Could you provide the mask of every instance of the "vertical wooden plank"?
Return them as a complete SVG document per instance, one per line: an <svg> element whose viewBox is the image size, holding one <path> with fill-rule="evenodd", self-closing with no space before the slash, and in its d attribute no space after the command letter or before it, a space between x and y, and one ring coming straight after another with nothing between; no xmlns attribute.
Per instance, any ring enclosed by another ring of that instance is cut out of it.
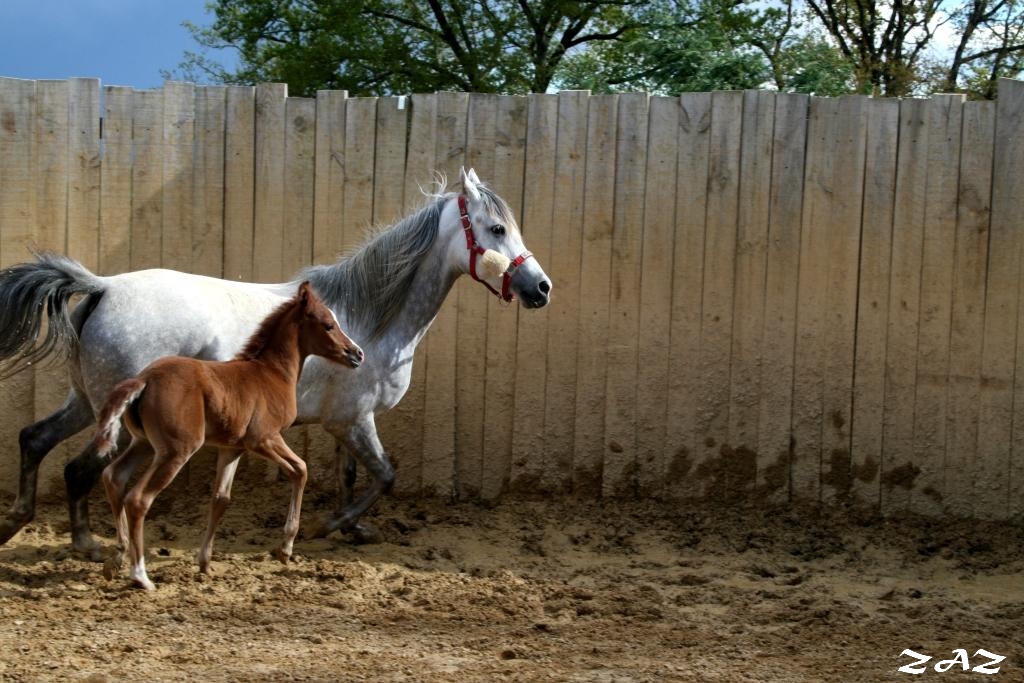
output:
<svg viewBox="0 0 1024 683"><path fill-rule="evenodd" d="M975 469L975 515L982 518L1004 518L1008 512L1011 483L1021 476L1022 467L1013 467L1013 415L1018 381L1024 381L1024 373L1015 373L1015 362L1019 355L1020 253L1022 242L1019 201L1022 193L1024 146L1024 83L1001 78L997 103L988 274L986 293L977 465Z"/></svg>
<svg viewBox="0 0 1024 683"><path fill-rule="evenodd" d="M596 95L589 98L580 275L579 321L577 363L572 492L585 498L600 496L603 467L606 369L608 357L607 336L609 326L612 235L614 222L614 201L618 95Z"/></svg>
<svg viewBox="0 0 1024 683"><path fill-rule="evenodd" d="M515 428L513 434L510 485L513 490L522 492L535 490L541 479L544 468L544 394L547 360L547 324L550 306L522 313L518 321L513 411ZM541 265L550 261L551 250L551 218L555 200L553 180L557 129L557 96L544 94L529 95L523 197L522 230L525 242ZM548 271L555 290L559 285L559 274Z"/></svg>
<svg viewBox="0 0 1024 683"><path fill-rule="evenodd" d="M395 492L401 494L417 494L421 491L422 477L424 419L426 399L426 343L419 343L414 358L410 386L405 396L391 413L393 421L404 423L405 429L389 436L386 447L393 454L397 469ZM404 211L408 213L418 210L427 200L421 190L428 190L435 166L436 138L435 94L412 95L410 101L409 136L404 181Z"/></svg>
<svg viewBox="0 0 1024 683"><path fill-rule="evenodd" d="M615 360L609 363L606 376L606 400L604 465L602 492L605 496L635 496L637 487L636 396L641 254L648 125L648 95L639 93L621 95L619 99L614 222L612 242L611 301L608 346L608 357Z"/></svg>
<svg viewBox="0 0 1024 683"><path fill-rule="evenodd" d="M975 489L976 457L980 432L978 427L985 302L985 282L991 208L995 102L977 101L963 104L956 225L949 350L949 378L946 417L946 455L944 463L943 512L948 515L965 517L973 515L977 493Z"/></svg>
<svg viewBox="0 0 1024 683"><path fill-rule="evenodd" d="M67 81L41 80L36 82L35 137L34 152L35 158L36 218L35 241L40 249L64 253L66 249L69 143L68 123L69 119L68 105L69 89Z"/></svg>
<svg viewBox="0 0 1024 683"><path fill-rule="evenodd" d="M865 157L867 112L865 107L867 97L848 96L839 99L835 134L835 159L832 165L831 221L828 227L828 272L825 295L822 406L822 431L821 498L824 502L847 501L851 488L850 425L852 413L856 326L857 286Z"/></svg>
<svg viewBox="0 0 1024 683"><path fill-rule="evenodd" d="M345 107L348 91L317 91L316 154L316 182L315 193L313 259L317 263L331 263L340 256L342 249L343 228L345 136Z"/></svg>
<svg viewBox="0 0 1024 683"><path fill-rule="evenodd" d="M832 197L835 192L833 173L838 107L838 99L813 98L810 106L801 237L797 318L796 357L794 366L793 453L791 468L792 497L805 501L818 502L820 490L820 466L822 442L824 369L825 354L826 298L829 273L829 228L833 206Z"/></svg>
<svg viewBox="0 0 1024 683"><path fill-rule="evenodd" d="M347 252L362 244L365 240L374 215L374 158L376 126L377 98L360 97L347 100L345 123L344 189L341 251Z"/></svg>
<svg viewBox="0 0 1024 683"><path fill-rule="evenodd" d="M374 184L373 221L376 225L387 226L395 223L408 212L405 207L406 178L405 173L409 119L408 98L380 97L377 104L377 118ZM386 450L394 462L401 464L402 468L397 480L402 481L406 474L405 464L411 452L418 450L423 426L408 418L407 413L402 407L410 397L408 393L396 409L380 416L377 421L377 428ZM414 195L415 200L421 197L417 190Z"/></svg>
<svg viewBox="0 0 1024 683"><path fill-rule="evenodd" d="M453 488L455 472L455 414L458 409L455 383L457 312L454 297L448 296L425 339L426 351L425 393L429 400L425 400L422 473L422 489L427 494L451 496L455 493ZM456 177L464 161L468 96L464 93L445 93L436 94L436 116L435 161L438 171L449 177Z"/></svg>
<svg viewBox="0 0 1024 683"><path fill-rule="evenodd" d="M514 392L515 388L511 380L516 374L516 335L519 306L503 307L492 301L487 310L487 361L485 377L483 450L484 454L484 466L480 493L484 499L495 499L507 488L510 472L514 426L513 420ZM493 170L489 171L490 182L495 191L507 201L517 217L522 216L526 136L527 98L520 96L501 96L497 102Z"/></svg>
<svg viewBox="0 0 1024 683"><path fill-rule="evenodd" d="M863 200L856 336L855 374L853 389L853 409L850 427L851 449L851 498L876 509L880 501L880 468L883 446L883 420L885 397L886 343L890 297L890 269L899 123L899 100L888 99L869 99Z"/></svg>
<svg viewBox="0 0 1024 683"><path fill-rule="evenodd" d="M757 479L757 455L761 381L760 371L764 322L770 197L775 107L775 94L763 91L747 91L743 93L742 138L734 144L740 145L739 197L735 254L733 324L729 381L728 442L733 463L730 468L736 475L735 485L740 489L754 489Z"/></svg>
<svg viewBox="0 0 1024 683"><path fill-rule="evenodd" d="M699 395L701 310L703 291L705 236L711 132L711 93L686 93L680 96L680 117L679 121L676 202L676 236L673 257L672 298L666 449L670 455L666 475L666 495L671 498L692 498L701 494L701 484L694 475L694 464L698 456L696 437Z"/></svg>
<svg viewBox="0 0 1024 683"><path fill-rule="evenodd" d="M310 265L312 257L314 200L315 146L315 100L308 98L287 98L285 106L285 149L284 174L285 208L283 225L284 233L287 237L283 242L282 265L282 278L288 280L296 277L300 269Z"/></svg>
<svg viewBox="0 0 1024 683"><path fill-rule="evenodd" d="M285 111L287 95L287 85L280 83L264 83L256 86L254 221L253 278L258 282L279 282L285 279L283 258L284 248L284 234L283 230L285 198L284 174L285 170Z"/></svg>
<svg viewBox="0 0 1024 683"><path fill-rule="evenodd" d="M36 82L36 98L33 155L35 198L35 245L38 249L66 253L68 178L68 81L41 80ZM63 401L69 389L68 373L64 367L35 367L35 418L40 419L52 413ZM39 477L39 492L44 495L50 491L63 490L62 468L70 452L68 443L58 445L42 465ZM25 255L14 260L24 260Z"/></svg>
<svg viewBox="0 0 1024 683"><path fill-rule="evenodd" d="M558 302L548 313L547 356L559 360L547 365L545 384L545 423L543 449L545 461L540 487L540 491L567 492L572 485L573 421L567 421L567 416L575 414L578 341L578 311L580 299L580 279L587 130L587 91L564 91L558 94L557 133L555 152L555 185L557 193L552 209L550 258L541 264L558 282Z"/></svg>
<svg viewBox="0 0 1024 683"><path fill-rule="evenodd" d="M162 90L143 90L133 92L133 131L134 163L132 169L132 190L131 199L132 211L130 249L130 270L136 270L159 267L163 202L162 197L163 160L162 126L163 96Z"/></svg>
<svg viewBox="0 0 1024 683"><path fill-rule="evenodd" d="M945 429L949 358L951 301L956 229L956 216L963 95L934 95L927 103L929 133L926 153L927 175L924 219L914 424L914 466L920 469L912 502L914 511L925 514L937 514L941 511L944 486Z"/></svg>
<svg viewBox="0 0 1024 683"><path fill-rule="evenodd" d="M36 85L35 81L5 78L0 78L0 267L7 267L25 259L33 240L36 217L36 203L33 162ZM0 386L0 408L3 416L0 420L0 443L13 452L18 442L18 431L34 419L35 394L35 376L32 369L27 369L12 377L5 379ZM19 474L16 458L5 458L0 467L5 482L17 482ZM5 488L13 490L14 486L8 484Z"/></svg>
<svg viewBox="0 0 1024 683"><path fill-rule="evenodd" d="M89 269L98 269L100 177L99 79L74 78L69 80L69 150L70 156L68 186L68 255L78 260Z"/></svg>
<svg viewBox="0 0 1024 683"><path fill-rule="evenodd" d="M700 336L697 425L698 453L695 475L700 481L703 493L720 499L736 494L738 482L754 479L741 470L735 470L736 460L728 443L730 377L733 316L734 280L740 163L740 151L736 141L741 139L743 92L715 92L712 96L712 106L709 158L706 236L704 255L704 277Z"/></svg>
<svg viewBox="0 0 1024 683"><path fill-rule="evenodd" d="M404 216L405 162L407 147L408 115L407 99L398 97L380 97L377 102L376 131L373 216L374 224L384 226L392 225Z"/></svg>
<svg viewBox="0 0 1024 683"><path fill-rule="evenodd" d="M673 265L675 236L677 172L680 101L674 97L652 97L649 103L648 130L644 195L640 296L638 353L636 402L637 486L641 497L656 497L662 495L668 466L666 455L666 431L671 320Z"/></svg>
<svg viewBox="0 0 1024 683"><path fill-rule="evenodd" d="M1008 155L995 165L995 176L1000 184L1008 181L1009 187L1003 186L998 194L993 195L992 212L995 220L1008 223L1015 222L1019 240L1021 225L1022 201L1024 186L1020 178L1024 170L1024 147L1021 143L1024 115L1024 83L1018 80L999 79L999 97L1008 99L1008 103L999 102L1000 107L1013 107L1012 121L1009 113L1000 119L1001 125L997 139L1000 147L1011 147L1003 152ZM1024 518L1024 337L1024 298L1018 293L1017 329L1013 397L1013 411L1008 484L1008 505L1000 518L1017 519ZM1021 282L1018 292L1024 289L1024 272L1020 272L1018 276Z"/></svg>
<svg viewBox="0 0 1024 683"><path fill-rule="evenodd" d="M193 192L194 188L193 157L195 137L195 87L192 83L166 82L164 86L163 135L164 152L163 161L163 197L161 262L164 267L188 272L191 266L193 235Z"/></svg>
<svg viewBox="0 0 1024 683"><path fill-rule="evenodd" d="M919 469L914 463L913 431L916 389L919 311L927 172L928 126L927 101L907 99L901 102L896 194L893 231L888 332L886 358L885 411L883 424L882 511L886 513L910 509L911 494Z"/></svg>
<svg viewBox="0 0 1024 683"><path fill-rule="evenodd" d="M226 91L224 171L224 235L223 276L228 279L247 281L253 279L255 155L255 119L256 113L255 88L248 86L228 86Z"/></svg>
<svg viewBox="0 0 1024 683"><path fill-rule="evenodd" d="M764 324L761 346L761 370L757 457L757 487L767 501L777 503L787 500L790 492L793 386L802 215L809 98L804 95L776 95L768 224L767 260L765 273Z"/></svg>
<svg viewBox="0 0 1024 683"><path fill-rule="evenodd" d="M456 343L456 440L456 473L457 495L463 499L480 498L484 461L483 440L485 403L487 310L490 293L478 283L469 278L462 277L452 292L457 308ZM468 102L468 112L465 162L468 168L473 168L484 183L488 182L493 172L497 97L487 94L470 94Z"/></svg>
<svg viewBox="0 0 1024 683"><path fill-rule="evenodd" d="M226 192L225 169L225 122L227 99L226 88L217 86L196 87L195 98L195 153L193 177L193 227L190 272L217 277L224 275L224 257Z"/></svg>
<svg viewBox="0 0 1024 683"><path fill-rule="evenodd" d="M108 274L130 271L132 148L133 90L127 87L107 86L104 90L104 113L102 130L103 144L103 157L101 171L99 253L99 271Z"/></svg>

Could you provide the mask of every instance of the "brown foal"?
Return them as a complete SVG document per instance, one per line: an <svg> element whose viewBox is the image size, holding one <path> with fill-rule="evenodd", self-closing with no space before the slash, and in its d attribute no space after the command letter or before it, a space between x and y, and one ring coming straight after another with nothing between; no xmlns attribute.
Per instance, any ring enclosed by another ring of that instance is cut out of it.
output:
<svg viewBox="0 0 1024 683"><path fill-rule="evenodd" d="M146 574L144 559L144 519L156 496L169 485L181 468L205 442L219 446L215 490L205 537L198 558L201 571L208 572L214 532L231 496L225 473L233 473L243 449L277 463L292 482L292 495L284 530L285 539L275 556L287 563L298 531L303 490L308 476L305 464L287 445L280 432L292 424L297 414L296 387L304 359L313 354L355 368L363 361L363 351L343 333L334 314L318 299L307 282L303 282L296 296L267 316L236 358L225 362L205 361L184 357L166 357L151 364L136 377L123 381L113 390L102 411L95 443L103 456L115 448L121 416L133 436L130 446L103 470L103 481L116 523L119 552L107 562L104 572L109 580L121 567L127 549L131 559L131 580L148 591L156 588ZM136 465L152 453L152 460L126 496L127 483Z"/></svg>

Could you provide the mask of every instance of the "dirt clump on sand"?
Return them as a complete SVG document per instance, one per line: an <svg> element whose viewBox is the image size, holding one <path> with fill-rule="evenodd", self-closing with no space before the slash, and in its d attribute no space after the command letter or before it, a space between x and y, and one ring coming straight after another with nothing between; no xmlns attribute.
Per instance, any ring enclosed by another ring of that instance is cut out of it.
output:
<svg viewBox="0 0 1024 683"><path fill-rule="evenodd" d="M285 567L268 556L280 539L288 485L239 485L217 540L212 578L197 574L194 558L205 519L205 496L181 491L161 498L147 523L148 570L158 589L149 594L129 587L127 578L105 581L99 565L70 555L64 505L42 506L36 520L0 550L0 679L14 681L241 680L382 681L870 681L899 679L898 667L914 663L904 648L932 657L929 668L964 648L974 666L986 663L978 648L1003 656L998 681L1024 681L1024 526L1018 523L943 522L918 519L887 521L845 512L739 511L618 502L507 500L496 506L384 499L369 516L382 541L358 545L348 535L297 541L294 561ZM109 512L93 497L95 527L110 541ZM313 495L304 515L330 508L325 496Z"/></svg>

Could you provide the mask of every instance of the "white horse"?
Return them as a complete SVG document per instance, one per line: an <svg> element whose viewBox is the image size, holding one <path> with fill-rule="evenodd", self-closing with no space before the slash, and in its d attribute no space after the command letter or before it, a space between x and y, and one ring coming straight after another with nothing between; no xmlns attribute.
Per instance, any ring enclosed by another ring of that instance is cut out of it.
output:
<svg viewBox="0 0 1024 683"><path fill-rule="evenodd" d="M507 301L517 297L526 309L548 304L552 282L526 249L509 204L478 180L474 171L461 170L462 194L445 193L443 185L424 207L377 234L350 255L333 264L309 267L291 282L275 284L242 283L159 269L99 277L66 256L43 255L0 272L0 356L12 371L61 351L66 353L73 387L62 405L53 414L20 430L21 466L18 495L0 529L0 543L4 543L34 517L38 465L55 445L91 425L113 387L162 356L179 355L220 361L234 356L267 313L294 295L300 282L308 279L348 333L365 351L365 362L355 371L312 357L305 362L297 392L298 423L320 423L351 456L336 451L341 482L340 508L318 531L362 529L356 522L393 483L395 473L376 433L375 416L397 405L409 386L414 350L432 323L458 276L468 273ZM87 498L106 462L89 446L65 466L73 550L97 558L99 546L90 533ZM212 513L217 520L227 505L239 457L220 454L230 461L215 484ZM363 464L371 477L358 499L350 500L356 460ZM47 335L39 342L44 309L48 316ZM85 298L69 312L69 299L79 293Z"/></svg>

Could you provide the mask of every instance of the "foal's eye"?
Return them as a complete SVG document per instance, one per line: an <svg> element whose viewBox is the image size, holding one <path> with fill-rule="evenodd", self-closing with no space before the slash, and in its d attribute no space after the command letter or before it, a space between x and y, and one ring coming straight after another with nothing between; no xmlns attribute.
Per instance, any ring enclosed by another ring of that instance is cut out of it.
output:
<svg viewBox="0 0 1024 683"><path fill-rule="evenodd" d="M326 324L323 324L323 329L328 332L332 331L334 327L333 324L328 323L324 323Z"/></svg>
<svg viewBox="0 0 1024 683"><path fill-rule="evenodd" d="M490 232L496 236L502 236L506 234L506 230L504 226L499 224L495 224L489 228Z"/></svg>

